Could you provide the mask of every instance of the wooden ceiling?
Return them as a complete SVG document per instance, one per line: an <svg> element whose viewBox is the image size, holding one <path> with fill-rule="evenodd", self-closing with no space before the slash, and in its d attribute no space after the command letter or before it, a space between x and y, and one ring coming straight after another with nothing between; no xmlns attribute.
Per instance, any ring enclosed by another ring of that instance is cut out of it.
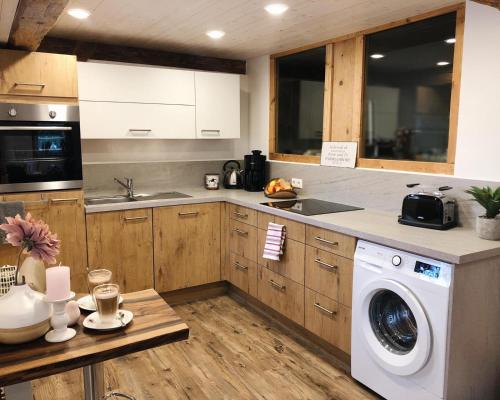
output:
<svg viewBox="0 0 500 400"><path fill-rule="evenodd" d="M270 0L70 0L66 9L79 7L89 10L93 14L86 20L76 20L64 12L48 35L52 37L170 51L175 52L238 59L246 59L261 55L275 53L365 29L461 2L457 0ZM289 9L283 16L274 17L266 13L263 7L267 4L280 1L289 5ZM208 38L204 33L212 28L226 31L226 36L217 41Z"/></svg>

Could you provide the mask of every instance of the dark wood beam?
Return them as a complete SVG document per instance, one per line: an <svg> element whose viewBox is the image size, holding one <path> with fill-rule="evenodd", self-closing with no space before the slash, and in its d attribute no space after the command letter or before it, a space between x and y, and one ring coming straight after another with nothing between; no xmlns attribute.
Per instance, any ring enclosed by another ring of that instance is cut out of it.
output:
<svg viewBox="0 0 500 400"><path fill-rule="evenodd" d="M236 60L194 55L133 47L95 43L49 37L45 37L38 50L43 52L76 55L79 61L98 60L142 64L171 67L195 69L231 73L242 74L246 74L246 62L241 60Z"/></svg>
<svg viewBox="0 0 500 400"><path fill-rule="evenodd" d="M490 6L498 9L499 11L500 9L500 0L472 0L478 3Z"/></svg>
<svg viewBox="0 0 500 400"><path fill-rule="evenodd" d="M9 44L12 48L32 51L36 51L45 36L52 28L70 0L20 0L18 6L9 39Z"/></svg>

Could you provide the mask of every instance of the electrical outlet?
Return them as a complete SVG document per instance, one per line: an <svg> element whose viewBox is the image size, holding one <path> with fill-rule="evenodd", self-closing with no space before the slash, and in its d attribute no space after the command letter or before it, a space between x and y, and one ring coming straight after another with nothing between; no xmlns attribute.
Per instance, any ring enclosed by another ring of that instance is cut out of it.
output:
<svg viewBox="0 0 500 400"><path fill-rule="evenodd" d="M292 178L291 181L291 185L295 188L303 189L303 180L300 178Z"/></svg>

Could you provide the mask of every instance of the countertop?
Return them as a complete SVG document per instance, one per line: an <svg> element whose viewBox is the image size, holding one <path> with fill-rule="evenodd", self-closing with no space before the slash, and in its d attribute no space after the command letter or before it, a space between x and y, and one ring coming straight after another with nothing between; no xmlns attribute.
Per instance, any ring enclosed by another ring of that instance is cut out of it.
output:
<svg viewBox="0 0 500 400"><path fill-rule="evenodd" d="M86 213L91 213L186 204L223 201L236 204L308 224L332 230L376 243L454 264L462 264L481 260L500 255L500 242L490 241L478 238L474 230L460 227L445 231L440 231L400 225L397 221L397 215L368 209L356 211L312 216L305 216L259 204L268 200L262 192L256 193L247 192L243 190L207 190L203 188L177 188L171 189L191 196L192 197L163 200L152 200L113 204L86 206ZM95 194L86 193L87 198Z"/></svg>

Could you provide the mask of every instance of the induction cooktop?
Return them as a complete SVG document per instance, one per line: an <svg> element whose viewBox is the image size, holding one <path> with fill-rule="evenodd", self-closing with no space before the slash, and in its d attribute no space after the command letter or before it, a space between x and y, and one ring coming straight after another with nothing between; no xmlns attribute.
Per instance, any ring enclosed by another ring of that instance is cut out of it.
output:
<svg viewBox="0 0 500 400"><path fill-rule="evenodd" d="M315 199L303 199L299 200L272 201L261 203L263 205L284 210L303 215L308 216L342 212L362 210L362 208L326 201Z"/></svg>

